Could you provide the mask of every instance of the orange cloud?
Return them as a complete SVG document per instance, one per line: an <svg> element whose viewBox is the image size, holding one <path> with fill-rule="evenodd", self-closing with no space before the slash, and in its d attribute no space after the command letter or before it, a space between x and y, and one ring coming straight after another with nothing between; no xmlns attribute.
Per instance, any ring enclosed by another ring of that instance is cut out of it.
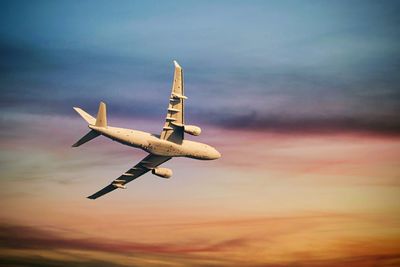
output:
<svg viewBox="0 0 400 267"><path fill-rule="evenodd" d="M10 249L49 249L53 250L64 249L77 250L98 251L122 254L139 252L148 253L181 254L203 252L216 252L230 249L234 247L242 247L247 241L239 238L216 243L210 243L204 240L191 243L180 244L170 243L151 244L121 241L119 240L92 238L69 238L48 230L27 226L2 224L0 227L0 235L2 239L0 247Z"/></svg>

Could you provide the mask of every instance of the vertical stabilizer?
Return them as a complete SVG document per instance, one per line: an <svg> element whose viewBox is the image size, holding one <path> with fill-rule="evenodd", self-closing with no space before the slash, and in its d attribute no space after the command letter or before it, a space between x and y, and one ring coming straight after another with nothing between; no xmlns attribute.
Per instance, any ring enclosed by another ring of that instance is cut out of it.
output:
<svg viewBox="0 0 400 267"><path fill-rule="evenodd" d="M106 108L106 104L104 102L100 102L99 108L96 121L95 126L102 127L107 127L107 123Z"/></svg>

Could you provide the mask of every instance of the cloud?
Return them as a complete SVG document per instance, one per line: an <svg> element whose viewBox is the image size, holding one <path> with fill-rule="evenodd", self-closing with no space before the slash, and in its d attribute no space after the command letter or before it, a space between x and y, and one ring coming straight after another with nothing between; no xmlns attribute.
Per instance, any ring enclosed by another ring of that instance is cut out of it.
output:
<svg viewBox="0 0 400 267"><path fill-rule="evenodd" d="M171 264L182 264L186 266L233 266L268 267L272 266L281 267L297 266L302 267L328 267L351 266L359 267L364 266L394 266L400 262L400 253L395 253L396 249L384 252L384 247L380 249L375 249L370 252L364 248L353 249L349 248L343 256L334 257L324 256L316 257L311 253L300 252L287 254L287 259L283 258L271 260L255 258L247 262L236 257L229 258L229 254L222 253L238 249L245 252L249 240L243 239L235 239L209 244L205 241L178 244L174 243L166 243L152 244L121 241L106 239L74 238L65 237L65 231L57 232L36 227L1 223L0 228L0 266L74 266L110 266L114 267L127 266L141 266L145 263L150 266L161 266ZM313 220L325 217L321 215L307 216L283 218L267 218L251 220L237 220L232 223L237 224L251 225L276 220L275 224L287 223L286 219L292 221ZM210 224L215 224L219 226L230 225L230 221L220 221ZM100 253L118 256L109 258L105 257L97 258L96 253ZM327 216L343 217L339 215L331 214ZM50 252L50 254L42 253L35 253L42 251ZM368 247L372 244L363 242ZM337 249L343 249L340 245ZM78 256L80 260L75 260ZM274 246L274 243L268 245Z"/></svg>
<svg viewBox="0 0 400 267"><path fill-rule="evenodd" d="M11 264L14 266L25 266L29 262L31 266L145 266L169 266L173 263L176 264L186 262L182 265L201 266L206 266L210 262L225 262L225 259L219 259L214 256L207 257L201 256L210 253L214 255L225 252L235 248L241 248L246 245L247 240L242 238L230 239L218 242L210 242L206 240L200 240L176 243L149 243L129 242L120 240L85 238L71 238L65 236L66 232L62 230L58 232L53 230L47 230L37 227L8 224L0 224L0 266ZM217 266L221 264L211 264ZM74 259L81 259L78 261Z"/></svg>
<svg viewBox="0 0 400 267"><path fill-rule="evenodd" d="M381 135L398 136L400 133L400 121L397 116L385 117L376 117L370 118L351 116L317 116L313 117L307 116L297 116L299 117L280 115L262 115L255 112L247 115L241 116L218 115L214 114L206 117L211 118L213 124L224 128L245 130L264 131L268 131L277 133L296 134L326 134L349 133L364 134Z"/></svg>
<svg viewBox="0 0 400 267"><path fill-rule="evenodd" d="M27 267L25 266L36 267L54 267L59 266L82 267L112 267L135 266L141 266L139 265L130 265L120 264L110 261L104 261L93 259L82 260L64 259L52 259L47 257L41 256L13 256L1 255L0 251L0 266Z"/></svg>
<svg viewBox="0 0 400 267"><path fill-rule="evenodd" d="M1 235L0 247L11 249L46 249L53 250L64 249L88 251L96 251L122 254L129 253L149 253L172 254L186 254L204 252L216 252L228 250L234 247L240 247L246 244L246 240L241 238L228 240L210 244L206 241L199 241L191 243L183 244L164 243L154 244L120 241L108 239L76 238L70 238L64 237L51 231L33 227L16 225L2 224L0 227L0 237Z"/></svg>
<svg viewBox="0 0 400 267"><path fill-rule="evenodd" d="M137 117L149 117L164 114L167 104L164 100L162 106L154 102L153 96L159 92L158 88L165 88L167 85L159 86L154 90L140 90L144 87L151 88L160 83L166 82L167 80L160 81L160 70L166 68L155 68L153 64L138 56L124 57L118 55L95 51L63 48L47 49L31 44L20 42L0 39L0 55L3 59L0 63L1 110L17 113L63 115L72 116L72 106L81 105L90 111L96 110L100 99L109 103L113 114L121 114L121 111L127 110ZM142 80L151 73L151 80L144 85ZM152 99L153 106L146 105L147 99ZM165 91L165 99L170 92ZM168 80L168 88L170 85L170 80ZM164 76L167 72L162 72Z"/></svg>
<svg viewBox="0 0 400 267"><path fill-rule="evenodd" d="M186 266L200 267L213 266L243 266L243 265L251 267L291 267L295 266L300 267L341 267L345 266L360 267L371 266L390 267L397 266L400 262L400 254L376 254L362 256L337 258L322 260L302 260L294 262L282 263L273 263L253 264L249 262L244 263L222 262L217 261L212 263L207 262L201 263L197 260L189 261L191 260L184 261L183 265ZM83 267L105 267L140 266L144 266L143 263L139 264L120 264L113 261L104 261L93 259L79 260L81 261L70 259L51 259L41 256L29 256L11 257L13 256L0 255L0 266L8 266L23 267L27 266L38 267L51 267L60 266ZM154 264L151 261L146 264L149 266L164 266L161 262ZM165 263L165 266L170 266L172 261L169 261L169 263Z"/></svg>
<svg viewBox="0 0 400 267"><path fill-rule="evenodd" d="M364 255L364 256L336 258L320 260L301 260L294 262L283 263L283 262L270 263L254 264L250 262L239 262L241 263L218 261L210 261L193 260L187 259L182 261L184 266L203 267L210 266L243 266L243 265L251 267L291 267L295 266L302 267L338 267L347 266L360 267L371 266L390 267L397 266L400 262L400 254L384 254ZM42 256L8 256L0 254L0 266L8 266L23 267L27 266L38 267L51 267L60 266L83 267L93 267L97 266L101 267L106 266L112 267L133 266L144 266L143 263L137 264L126 264L120 263L110 260L109 261L92 259L79 260L67 259L53 259ZM147 262L146 266L164 266L161 261L153 260ZM170 258L169 261L166 261L165 266L171 266L172 263ZM154 264L151 262L153 261L157 262Z"/></svg>
<svg viewBox="0 0 400 267"><path fill-rule="evenodd" d="M365 255L350 257L341 257L328 259L316 260L303 260L296 262L295 266L302 267L333 267L350 266L355 267L374 266L389 267L394 266L400 262L400 253L378 253L370 255ZM291 264L283 264L277 266L294 266Z"/></svg>
<svg viewBox="0 0 400 267"><path fill-rule="evenodd" d="M392 52L371 56L371 49L375 52L381 46L390 45L386 39L378 40L373 48L362 48L360 59L351 64L343 58L337 62L326 64L330 60L313 62L312 66L304 66L304 57L309 49L314 49L321 37L316 32L314 37L308 40L305 51L294 57L290 64L274 56L270 61L265 60L248 62L249 58L240 58L239 62L246 61L246 64L232 65L215 62L211 63L192 58L187 60L188 74L188 95L197 100L188 102L186 113L191 121L213 124L221 127L274 132L307 134L312 133L335 133L346 132L385 135L398 135L400 131L399 115L400 97L398 88L397 63L398 53ZM110 115L117 117L154 118L160 119L164 117L171 83L172 66L168 60L155 59L136 52L126 55L113 50L90 49L81 46L65 47L47 47L31 41L21 41L15 38L1 38L0 43L0 55L3 59L0 63L1 108L2 112L38 114L47 114L55 116L76 116L70 107L78 105L92 113L96 112L99 100L106 100ZM340 48L350 54L359 44L359 40L352 38L353 45L347 44ZM344 37L347 41L349 33L342 36L339 31L334 37L342 42ZM296 49L288 47L290 53L295 54ZM343 65L350 70L343 75ZM332 45L330 41L325 40L323 45ZM324 57L329 57L329 53L322 53Z"/></svg>

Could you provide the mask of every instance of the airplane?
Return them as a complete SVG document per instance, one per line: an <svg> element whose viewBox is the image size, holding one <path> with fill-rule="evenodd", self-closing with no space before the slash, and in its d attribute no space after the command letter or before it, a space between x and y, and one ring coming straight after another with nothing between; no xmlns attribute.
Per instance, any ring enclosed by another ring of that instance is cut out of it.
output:
<svg viewBox="0 0 400 267"><path fill-rule="evenodd" d="M162 164L174 157L185 157L202 160L212 160L220 158L221 154L212 146L202 143L184 139L184 132L197 137L202 132L200 127L193 125L186 125L184 118L184 103L187 98L184 94L184 89L183 70L177 62L173 60L175 67L173 84L164 125L160 135L145 132L131 129L112 127L107 124L106 105L104 102L100 102L96 119L77 106L73 108L88 124L90 131L71 147L78 147L87 142L101 135L109 138L122 144L141 149L149 153L144 159L117 178L104 188L88 197L90 199L96 199L116 189L126 189L126 184L150 171L155 175L164 178L169 178L173 175L171 169L159 167Z"/></svg>

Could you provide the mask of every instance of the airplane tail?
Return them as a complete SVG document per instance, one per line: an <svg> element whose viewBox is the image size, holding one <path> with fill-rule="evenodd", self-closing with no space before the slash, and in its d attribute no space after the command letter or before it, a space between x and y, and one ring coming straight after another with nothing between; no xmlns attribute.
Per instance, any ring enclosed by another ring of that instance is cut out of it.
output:
<svg viewBox="0 0 400 267"><path fill-rule="evenodd" d="M100 102L98 113L96 119L89 114L87 113L83 110L77 107L74 107L74 109L89 125L93 125L99 127L107 127L106 105L104 102ZM72 147L77 147L95 138L101 134L94 130L92 130L80 139L74 144L73 143Z"/></svg>

